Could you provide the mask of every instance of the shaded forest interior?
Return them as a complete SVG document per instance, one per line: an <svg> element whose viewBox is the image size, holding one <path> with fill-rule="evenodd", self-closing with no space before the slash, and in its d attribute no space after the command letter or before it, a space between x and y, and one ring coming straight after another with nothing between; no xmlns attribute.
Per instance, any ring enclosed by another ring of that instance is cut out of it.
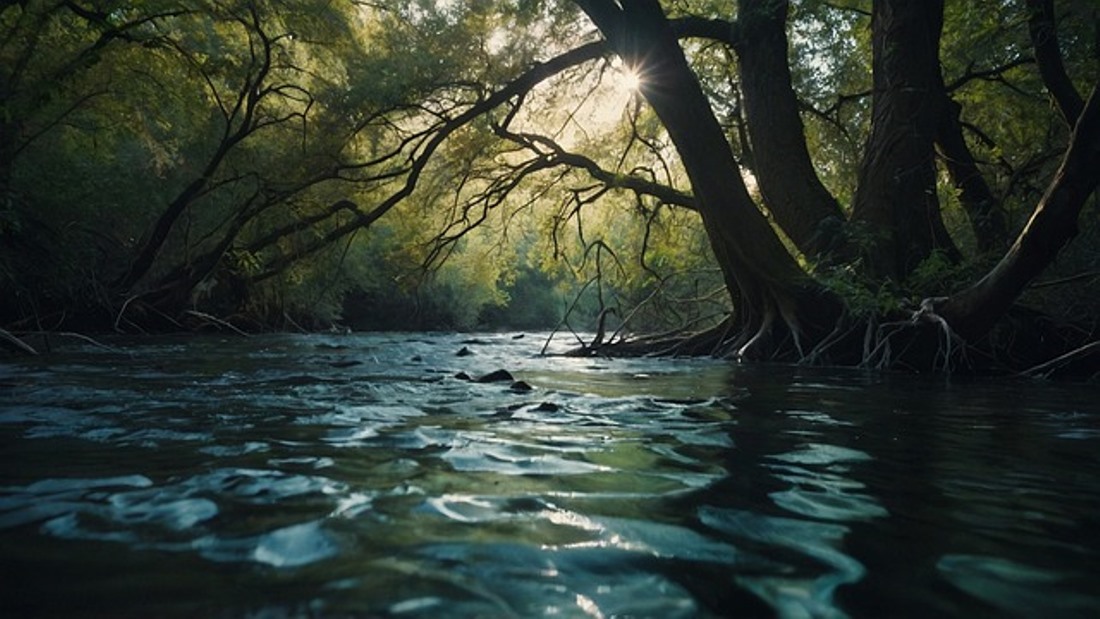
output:
<svg viewBox="0 0 1100 619"><path fill-rule="evenodd" d="M1100 369L1100 99L1100 12L1091 0L875 1L741 0L737 3L588 0L378 1L105 2L31 0L0 2L0 316L3 349L29 352L28 335L56 331L144 333L182 330L461 329L563 329L590 332L581 354L705 354L744 359L908 369L1094 376Z"/></svg>

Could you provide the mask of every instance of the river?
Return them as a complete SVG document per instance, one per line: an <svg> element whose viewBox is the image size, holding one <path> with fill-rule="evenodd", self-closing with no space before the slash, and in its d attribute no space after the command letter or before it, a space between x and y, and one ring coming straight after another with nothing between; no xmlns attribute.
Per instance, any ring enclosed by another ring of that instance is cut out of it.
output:
<svg viewBox="0 0 1100 619"><path fill-rule="evenodd" d="M1100 386L1013 380L956 379L687 359L582 359L540 355L545 334L355 334L114 339L104 347L74 341L48 356L0 361L0 615L6 617L977 617L1100 617ZM471 380L506 368L520 384Z"/></svg>

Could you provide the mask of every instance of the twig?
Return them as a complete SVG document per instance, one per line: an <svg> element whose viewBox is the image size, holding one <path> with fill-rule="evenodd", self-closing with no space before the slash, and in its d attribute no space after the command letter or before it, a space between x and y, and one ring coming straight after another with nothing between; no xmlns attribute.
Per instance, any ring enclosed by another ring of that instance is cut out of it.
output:
<svg viewBox="0 0 1100 619"><path fill-rule="evenodd" d="M1090 279L1100 277L1100 271L1091 271L1066 277L1034 283L1029 286L1030 289L1036 289L1061 285L1072 283L1077 281Z"/></svg>
<svg viewBox="0 0 1100 619"><path fill-rule="evenodd" d="M114 323L114 329L119 332L121 332L119 325L126 310L131 302L138 298L137 294L126 299L117 314Z"/></svg>
<svg viewBox="0 0 1100 619"><path fill-rule="evenodd" d="M1053 359L1030 368L1021 372L1022 375L1029 376L1048 376L1050 371L1054 371L1060 366L1070 363L1080 358L1085 357L1095 352L1100 351L1100 341L1094 341L1059 356Z"/></svg>
<svg viewBox="0 0 1100 619"><path fill-rule="evenodd" d="M30 332L29 334L48 336L52 335L60 337L67 337L77 339L102 349L112 352L124 352L118 348L102 343L91 337L80 333L68 331L54 332L56 331L44 331Z"/></svg>
<svg viewBox="0 0 1100 619"><path fill-rule="evenodd" d="M249 337L249 334L226 321L218 318L206 313L193 310L186 310L184 313L207 321L231 330L244 337Z"/></svg>
<svg viewBox="0 0 1100 619"><path fill-rule="evenodd" d="M301 333L307 333L309 332L300 325L290 316L288 312L284 311L283 313L284 319L288 322Z"/></svg>
<svg viewBox="0 0 1100 619"><path fill-rule="evenodd" d="M91 337L86 335L74 332L59 332L58 336L70 337L75 338L102 349L113 352L122 352L121 350L115 347L102 343Z"/></svg>

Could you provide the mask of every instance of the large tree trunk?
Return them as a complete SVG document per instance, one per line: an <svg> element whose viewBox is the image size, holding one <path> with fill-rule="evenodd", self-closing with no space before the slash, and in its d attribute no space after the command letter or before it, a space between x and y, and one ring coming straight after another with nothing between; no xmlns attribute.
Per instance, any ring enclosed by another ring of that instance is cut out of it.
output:
<svg viewBox="0 0 1100 619"><path fill-rule="evenodd" d="M598 27L615 53L641 76L640 91L663 124L673 142L690 179L700 215L731 294L736 301L740 335L737 352L743 356L773 355L787 335L794 354L829 332L842 310L842 304L809 279L781 242L751 198L726 138L695 75L692 71L657 0L640 0L620 4L612 0L580 0L576 1Z"/></svg>
<svg viewBox="0 0 1100 619"><path fill-rule="evenodd" d="M868 269L872 275L902 280L936 248L958 256L942 220L937 197L933 143L941 104L938 50L943 18L943 0L877 0L872 7L873 79L872 131L861 165L851 220L866 225L872 233L872 241L867 249Z"/></svg>
<svg viewBox="0 0 1100 619"><path fill-rule="evenodd" d="M805 140L805 132L791 79L786 31L788 4L787 0L744 0L739 3L737 22L740 35L737 47L745 115L752 147L754 171L765 204L780 227L800 251L812 258L825 252L835 240L822 235L821 223L830 219L842 222L844 214L836 201L820 181L813 166Z"/></svg>
<svg viewBox="0 0 1100 619"><path fill-rule="evenodd" d="M989 331L997 320L1006 312L1026 286L1054 260L1059 250L1076 235L1079 214L1100 180L1100 97L1097 84L1078 118L1069 147L1053 181L1024 229L998 265L976 284L939 304L936 310L960 336L972 342Z"/></svg>

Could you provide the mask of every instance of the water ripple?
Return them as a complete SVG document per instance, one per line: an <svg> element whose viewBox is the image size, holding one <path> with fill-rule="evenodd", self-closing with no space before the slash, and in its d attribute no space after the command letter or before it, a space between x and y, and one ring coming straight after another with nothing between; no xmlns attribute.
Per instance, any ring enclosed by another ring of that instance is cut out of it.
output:
<svg viewBox="0 0 1100 619"><path fill-rule="evenodd" d="M1009 615L1021 617L1052 616L1053 612L1061 616L1091 616L1100 606L1100 596L1076 592L1074 581L1091 581L1088 576L1057 569L1047 569L995 556L952 554L941 557L936 566L939 571L952 585Z"/></svg>
<svg viewBox="0 0 1100 619"><path fill-rule="evenodd" d="M0 363L0 441L6 464L0 477L0 616L43 616L347 616L790 617L1004 615L1086 617L1100 612L1095 586L1100 563L1097 398L1084 387L1006 383L945 384L942 380L683 359L566 359L537 356L541 343L500 334L363 335L141 340L125 352L88 348L44 358ZM525 392L455 378L459 371L477 377L504 367L534 388ZM475 354L456 357L463 345Z"/></svg>
<svg viewBox="0 0 1100 619"><path fill-rule="evenodd" d="M851 530L843 525L770 516L752 512L703 506L699 511L700 521L716 530L745 542L791 551L804 560L794 561L788 558L786 566L772 574L738 576L738 582L769 602L782 617L843 617L847 615L836 605L835 594L838 587L860 581L866 572L862 563L841 551L842 543Z"/></svg>

